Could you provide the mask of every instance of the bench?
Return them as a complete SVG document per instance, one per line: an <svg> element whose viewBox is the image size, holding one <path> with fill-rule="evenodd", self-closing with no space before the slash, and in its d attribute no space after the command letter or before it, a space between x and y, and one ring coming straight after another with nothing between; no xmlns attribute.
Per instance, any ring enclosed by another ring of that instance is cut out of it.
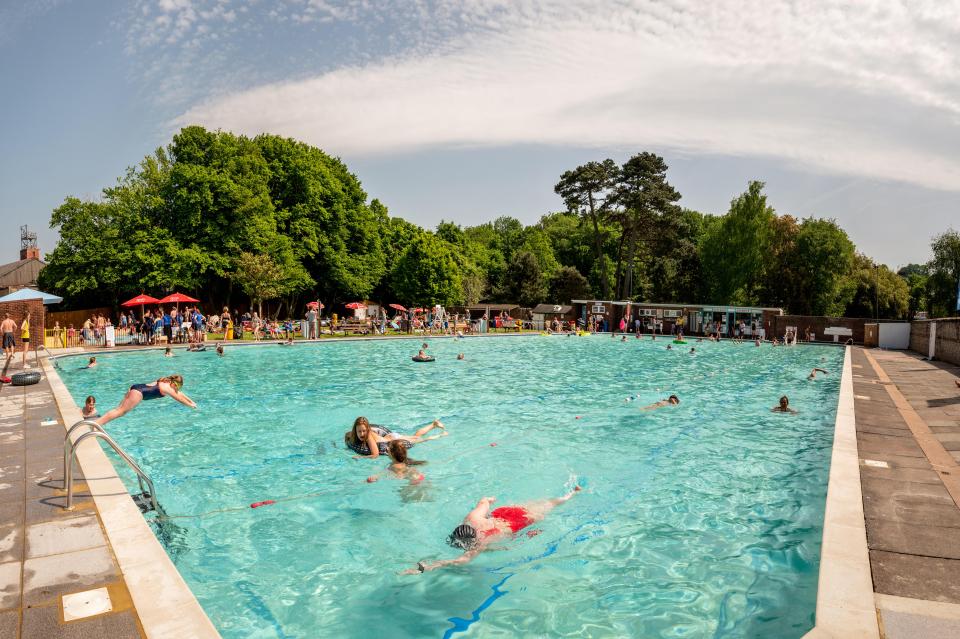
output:
<svg viewBox="0 0 960 639"><path fill-rule="evenodd" d="M836 343L838 342L840 336L851 338L853 333L851 329L844 327L829 327L824 330L824 335L833 335L833 342Z"/></svg>

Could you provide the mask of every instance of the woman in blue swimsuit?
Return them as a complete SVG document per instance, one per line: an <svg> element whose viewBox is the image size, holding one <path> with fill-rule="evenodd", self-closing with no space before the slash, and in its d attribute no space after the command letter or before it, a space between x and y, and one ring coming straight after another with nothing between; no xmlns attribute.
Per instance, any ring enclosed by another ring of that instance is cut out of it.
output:
<svg viewBox="0 0 960 639"><path fill-rule="evenodd" d="M131 386L119 405L95 421L102 426L116 418L121 417L134 408L142 401L156 399L164 396L168 396L189 407L196 408L196 403L182 392L183 378L179 375L173 375L159 379L155 382L147 384L135 384Z"/></svg>

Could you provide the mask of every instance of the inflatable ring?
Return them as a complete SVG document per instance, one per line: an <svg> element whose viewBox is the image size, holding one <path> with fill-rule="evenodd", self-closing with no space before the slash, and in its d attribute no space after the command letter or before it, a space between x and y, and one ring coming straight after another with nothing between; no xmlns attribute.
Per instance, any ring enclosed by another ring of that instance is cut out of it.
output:
<svg viewBox="0 0 960 639"><path fill-rule="evenodd" d="M24 386L36 384L40 381L41 377L40 372L33 371L35 372L25 372L13 374L11 377L11 384L15 386Z"/></svg>
<svg viewBox="0 0 960 639"><path fill-rule="evenodd" d="M434 362L435 358L431 356L426 356L428 357L421 358L417 356L413 356L411 359L415 362L421 363Z"/></svg>
<svg viewBox="0 0 960 639"><path fill-rule="evenodd" d="M685 340L674 339L673 342L675 344L687 344L687 341Z"/></svg>

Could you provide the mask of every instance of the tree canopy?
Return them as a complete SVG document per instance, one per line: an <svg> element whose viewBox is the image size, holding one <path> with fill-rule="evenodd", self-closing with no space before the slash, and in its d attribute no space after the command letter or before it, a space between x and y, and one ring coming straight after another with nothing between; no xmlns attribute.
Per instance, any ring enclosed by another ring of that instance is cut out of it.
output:
<svg viewBox="0 0 960 639"><path fill-rule="evenodd" d="M589 162L562 173L554 188L567 210L546 213L532 226L508 215L467 228L444 220L432 231L392 216L380 200L369 200L359 181L341 161L308 144L273 135L248 137L191 126L174 135L169 145L144 158L93 202L69 197L52 212L51 225L60 231L60 242L49 255L40 283L74 306L112 305L139 292L192 291L219 305L279 300L292 309L298 300L321 298L331 304L367 298L418 305L512 301L527 306L591 297L652 301L779 306L796 313L905 317L919 309L945 315L955 308L960 265L960 235L951 230L935 238L931 263L906 267L898 275L861 254L834 220L777 214L759 181L751 181L723 215L709 215L678 206L682 194L668 182L668 165L654 152L635 153L621 166L610 159Z"/></svg>

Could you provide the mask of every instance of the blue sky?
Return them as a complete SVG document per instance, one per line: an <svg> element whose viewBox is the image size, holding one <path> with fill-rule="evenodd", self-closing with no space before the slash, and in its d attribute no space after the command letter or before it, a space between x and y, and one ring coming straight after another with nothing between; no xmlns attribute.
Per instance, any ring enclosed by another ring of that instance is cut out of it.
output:
<svg viewBox="0 0 960 639"><path fill-rule="evenodd" d="M836 218L863 252L893 267L928 259L930 237L960 223L960 5L956 2L837 2L639 0L550 2L481 0L327 1L139 0L133 2L46 0L18 3L0 3L0 225L0 263L17 258L19 224L38 230L43 250L51 250L57 237L48 227L50 213L66 196L93 198L187 122L253 135L265 131L296 137L343 158L365 186L397 215L429 227L444 219L472 225L507 213L529 223L562 205L551 189L561 172L583 162L652 150L665 156L685 207L720 214L751 179L765 180L770 203L781 213Z"/></svg>

